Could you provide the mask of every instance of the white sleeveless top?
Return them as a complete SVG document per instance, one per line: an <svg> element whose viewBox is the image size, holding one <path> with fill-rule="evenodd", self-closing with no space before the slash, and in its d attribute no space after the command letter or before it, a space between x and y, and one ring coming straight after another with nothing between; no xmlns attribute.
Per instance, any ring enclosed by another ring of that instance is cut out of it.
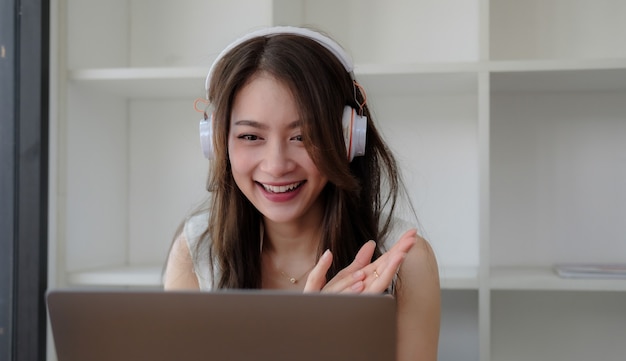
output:
<svg viewBox="0 0 626 361"><path fill-rule="evenodd" d="M218 262L211 262L209 258L209 242L199 243L201 235L208 228L208 212L204 212L189 217L185 223L183 230L193 262L194 271L196 275L200 289L203 291L210 291L214 289L213 280L213 274L218 278L221 273ZM392 227L386 240L383 241L383 249L387 250L391 248L400 237L401 235L412 227L410 223L401 219L395 218ZM213 263L213 272L211 272L211 264Z"/></svg>

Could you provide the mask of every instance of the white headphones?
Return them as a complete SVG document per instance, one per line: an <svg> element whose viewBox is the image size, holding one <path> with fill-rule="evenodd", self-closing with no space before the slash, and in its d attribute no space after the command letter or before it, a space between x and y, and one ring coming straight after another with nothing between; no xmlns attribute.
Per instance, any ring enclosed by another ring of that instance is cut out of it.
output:
<svg viewBox="0 0 626 361"><path fill-rule="evenodd" d="M302 36L314 40L323 46L336 56L338 60L342 63L346 71L352 76L353 68L352 60L339 44L327 37L315 31L304 28L284 26L266 28L250 33L238 39L225 48L217 57L211 66L205 81L205 87L207 94L207 100L209 97L209 87L211 78L214 68L223 56L242 43L248 40L258 37L267 37L282 34L292 34ZM360 156L364 155L366 138L367 118L359 114L358 111L350 106L345 105L342 120L343 134L348 158L351 162L355 156ZM201 146L205 157L209 159L214 159L212 114L207 116L205 112L205 117L201 119L199 124Z"/></svg>

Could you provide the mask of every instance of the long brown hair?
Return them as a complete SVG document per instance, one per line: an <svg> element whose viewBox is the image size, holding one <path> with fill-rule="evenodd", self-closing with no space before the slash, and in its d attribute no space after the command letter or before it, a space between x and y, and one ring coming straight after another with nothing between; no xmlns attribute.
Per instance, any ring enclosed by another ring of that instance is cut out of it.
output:
<svg viewBox="0 0 626 361"><path fill-rule="evenodd" d="M396 161L373 124L372 116L365 102L364 95L339 60L322 45L306 37L289 34L255 37L240 44L224 55L214 68L209 86L209 101L213 109L215 159L210 164L207 189L211 194L205 208L208 208L208 226L199 243L209 242L210 247L198 247L198 250L209 249L209 259L220 271L219 278L213 278L214 288L261 288L260 227L262 216L238 188L232 176L227 149L232 104L238 92L255 73L267 72L290 89L298 106L304 145L320 172L328 178L328 183L322 192L325 208L321 229L322 233L318 257L324 249L330 249L334 256L333 264L327 275L328 280L352 262L359 248L370 239L382 242L388 234L397 199L400 182ZM342 133L341 118L345 104L359 110L368 118L365 155L348 162ZM373 258L381 255L380 242ZM206 255L198 255L201 259L207 260Z"/></svg>

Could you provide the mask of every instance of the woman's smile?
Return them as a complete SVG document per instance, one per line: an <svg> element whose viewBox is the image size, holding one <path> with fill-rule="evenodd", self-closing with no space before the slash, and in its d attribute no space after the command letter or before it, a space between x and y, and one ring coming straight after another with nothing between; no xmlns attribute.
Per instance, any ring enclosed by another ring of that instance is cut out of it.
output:
<svg viewBox="0 0 626 361"><path fill-rule="evenodd" d="M303 186L306 182L297 182L295 183L289 183L291 184L277 186L277 185L260 184L260 188L262 191L264 196L268 201L273 202L279 203L288 202L296 198L301 192Z"/></svg>
<svg viewBox="0 0 626 361"><path fill-rule="evenodd" d="M291 192L298 188L305 183L304 181L300 181L300 182L291 183L286 185L273 185L261 183L259 183L267 192L272 193L282 193Z"/></svg>

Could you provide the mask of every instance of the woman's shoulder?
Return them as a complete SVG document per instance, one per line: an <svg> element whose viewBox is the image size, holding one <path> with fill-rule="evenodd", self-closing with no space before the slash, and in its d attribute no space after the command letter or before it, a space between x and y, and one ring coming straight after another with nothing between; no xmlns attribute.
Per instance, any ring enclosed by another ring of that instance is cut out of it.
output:
<svg viewBox="0 0 626 361"><path fill-rule="evenodd" d="M395 295L397 300L398 312L404 316L398 319L398 332L404 340L403 345L399 347L399 353L405 355L420 353L425 359L432 360L436 359L438 340L440 327L441 307L441 294L437 260L429 242L418 235L415 245L408 252L399 270L399 277Z"/></svg>
<svg viewBox="0 0 626 361"><path fill-rule="evenodd" d="M184 224L183 231L188 243L197 243L201 237L203 233L207 230L208 226L209 212L207 211L200 211L192 214L186 218Z"/></svg>
<svg viewBox="0 0 626 361"><path fill-rule="evenodd" d="M209 222L209 211L198 211L186 218L183 229L183 234L188 246L193 265L198 281L201 290L210 290L214 287L212 283L217 265L211 258L211 239L206 234Z"/></svg>

